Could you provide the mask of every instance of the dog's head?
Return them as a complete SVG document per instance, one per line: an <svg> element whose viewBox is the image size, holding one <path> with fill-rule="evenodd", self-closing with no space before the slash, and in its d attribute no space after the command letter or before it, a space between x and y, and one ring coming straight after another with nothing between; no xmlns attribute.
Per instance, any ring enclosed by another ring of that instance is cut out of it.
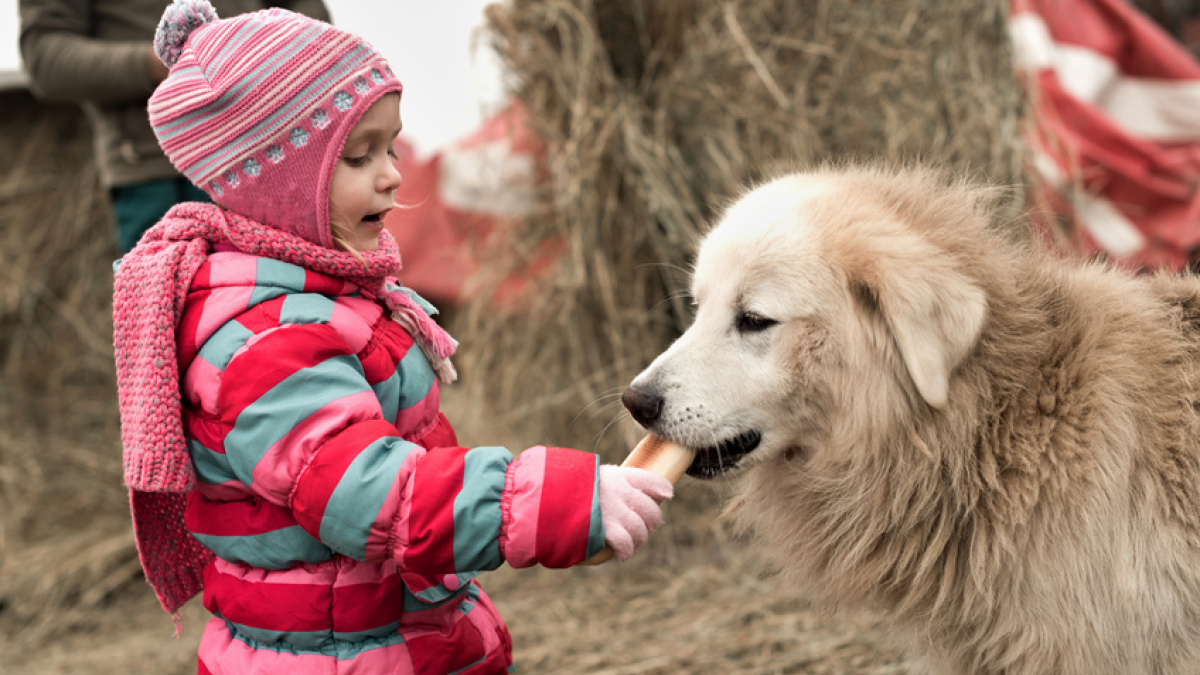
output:
<svg viewBox="0 0 1200 675"><path fill-rule="evenodd" d="M987 310L985 294L968 273L974 255L972 240L988 228L978 195L963 186L948 185L937 173L915 170L909 175L873 169L795 173L766 183L737 200L702 241L691 283L697 316L687 331L634 380L622 399L636 420L650 432L700 450L688 473L701 479L732 475L779 458L819 454L827 438L886 423L921 406L937 410L947 405L954 371L978 340Z"/></svg>

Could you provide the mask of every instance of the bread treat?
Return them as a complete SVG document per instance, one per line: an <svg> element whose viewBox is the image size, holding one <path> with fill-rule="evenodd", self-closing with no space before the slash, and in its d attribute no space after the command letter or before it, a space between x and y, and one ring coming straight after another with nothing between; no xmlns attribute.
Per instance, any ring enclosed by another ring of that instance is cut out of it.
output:
<svg viewBox="0 0 1200 675"><path fill-rule="evenodd" d="M696 453L694 449L683 446L649 433L637 445L624 461L621 466L645 469L664 477L674 485L678 482L694 459ZM597 565L607 561L616 555L611 547L607 547L580 564L585 565Z"/></svg>

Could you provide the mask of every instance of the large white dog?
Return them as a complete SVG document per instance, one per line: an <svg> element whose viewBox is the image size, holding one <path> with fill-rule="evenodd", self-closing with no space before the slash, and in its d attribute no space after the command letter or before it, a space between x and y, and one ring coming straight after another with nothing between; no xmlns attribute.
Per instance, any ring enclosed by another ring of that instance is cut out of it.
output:
<svg viewBox="0 0 1200 675"><path fill-rule="evenodd" d="M738 489L730 508L786 583L805 594L839 605L861 604L886 611L933 674L1175 675L1200 673L1200 284L1194 277L1132 276L1103 267L1051 259L988 228L991 191L922 168L849 167L786 175L756 188L734 203L702 242L692 280L697 316L685 334L636 378L622 400L646 430L700 451L688 474L701 479L732 478Z"/></svg>

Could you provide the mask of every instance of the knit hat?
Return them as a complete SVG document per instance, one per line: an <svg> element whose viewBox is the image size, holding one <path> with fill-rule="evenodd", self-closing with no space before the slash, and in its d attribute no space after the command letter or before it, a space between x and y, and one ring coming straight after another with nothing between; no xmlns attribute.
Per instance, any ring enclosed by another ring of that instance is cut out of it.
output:
<svg viewBox="0 0 1200 675"><path fill-rule="evenodd" d="M164 13L154 38L155 51L171 71L149 99L149 121L171 164L220 205L232 211L327 248L333 247L328 205L330 181L345 140L364 112L384 94L402 92L402 86L383 57L361 38L319 21L277 7L221 20L207 0L175 0Z"/></svg>

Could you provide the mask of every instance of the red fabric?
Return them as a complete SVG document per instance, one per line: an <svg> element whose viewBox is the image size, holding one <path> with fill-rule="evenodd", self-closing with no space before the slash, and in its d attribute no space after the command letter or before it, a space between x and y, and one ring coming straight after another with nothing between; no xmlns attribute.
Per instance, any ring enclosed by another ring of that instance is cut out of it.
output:
<svg viewBox="0 0 1200 675"><path fill-rule="evenodd" d="M1054 168L1059 180L1051 179L1043 169L1033 189L1035 223L1063 248L1090 256L1100 254L1130 269L1184 269L1196 260L1200 241L1200 195L1196 194L1200 170L1200 135L1196 134L1195 110L1167 115L1181 124L1155 126L1155 135L1135 128L1150 119L1154 108L1169 109L1184 88L1200 84L1200 65L1188 51L1148 18L1122 0L1012 0L1013 26L1038 19L1045 26L1056 56L1053 63L1026 63L1033 50L1022 51L1021 31L1013 31L1016 62L1029 68L1023 72L1032 117L1027 135L1037 166ZM1124 231L1135 232L1130 246L1115 246L1103 227L1115 219L1100 216L1084 202L1115 213ZM1078 96L1092 84L1093 97ZM1152 112L1139 116L1137 108L1144 106Z"/></svg>
<svg viewBox="0 0 1200 675"><path fill-rule="evenodd" d="M216 453L225 454L224 440L226 431L218 418L205 415L189 409L185 409L183 415L186 430L190 437L198 442L204 447Z"/></svg>
<svg viewBox="0 0 1200 675"><path fill-rule="evenodd" d="M413 347L414 343L410 335L403 331L375 331L372 337L374 344L367 347L359 355L367 382L373 386L389 378L395 373L396 366Z"/></svg>
<svg viewBox="0 0 1200 675"><path fill-rule="evenodd" d="M506 672L509 658L504 652L496 650L489 653L477 627L469 620L455 622L448 637L436 633L412 638L407 641L415 675L441 675L448 672L457 672L470 666L474 666L478 669L470 672L491 672L502 673ZM484 663L494 662L495 670L483 670Z"/></svg>
<svg viewBox="0 0 1200 675"><path fill-rule="evenodd" d="M432 449L446 447L457 447L459 444L457 438L456 433L445 416L439 412L437 420L433 427L417 442L427 449Z"/></svg>
<svg viewBox="0 0 1200 675"><path fill-rule="evenodd" d="M544 146L528 127L526 111L515 102L482 124L478 130L427 159L418 158L413 148L402 139L397 141L396 148L403 183L397 194L397 202L407 206L389 211L384 223L399 245L404 260L403 283L437 304L455 306L475 290L474 278L485 264L509 253L504 244L510 230L521 217L497 212L498 204L487 201L468 207L447 202L447 186L454 181L480 183L489 192L512 194L531 192L543 179ZM536 259L490 289L501 301L513 298L525 289L531 277L544 271L557 257L556 247L550 246ZM472 153L502 147L504 152L489 156L492 161L477 173L471 173L474 167L443 161L451 153ZM534 177L509 174L495 166L508 159L530 158L536 167Z"/></svg>
<svg viewBox="0 0 1200 675"><path fill-rule="evenodd" d="M253 404L282 382L296 373L337 357L353 356L353 352L335 329L323 324L290 326L287 331L267 334L262 337L260 349L265 353L277 352L278 356L273 360L256 362L253 377L237 378L223 389L223 395L221 415L227 426L231 428L246 407ZM308 351L288 348L289 342L302 340ZM274 344L280 345L276 350Z"/></svg>
<svg viewBox="0 0 1200 675"><path fill-rule="evenodd" d="M596 462L594 456L560 448L546 448L545 480L542 490L542 503L547 507L540 509L537 538L537 556L542 565L551 568L566 568L586 559L589 530L593 503L591 492L580 492L579 485L595 485Z"/></svg>
<svg viewBox="0 0 1200 675"><path fill-rule="evenodd" d="M248 331L257 334L272 328L280 327L280 317L282 304L267 302L258 305L237 317L236 321ZM181 354L180 362L185 363L190 363L190 361L184 361Z"/></svg>
<svg viewBox="0 0 1200 675"><path fill-rule="evenodd" d="M239 623L279 631L313 632L337 628L328 609L333 603L334 588L326 584L301 583L289 584L276 581L262 583L251 577L223 573L214 565L209 565L205 574L204 605L209 611L227 618L236 617Z"/></svg>
<svg viewBox="0 0 1200 675"><path fill-rule="evenodd" d="M342 632L356 632L370 630L394 620L397 607L404 607L404 588L399 575L384 575L377 581L373 579L364 583L337 585L333 587L334 600L331 610L334 625Z"/></svg>
<svg viewBox="0 0 1200 675"><path fill-rule="evenodd" d="M262 500L241 500L216 502L209 500L197 490L189 494L188 499L189 503L197 501L218 507L208 509L191 506L187 509L185 520L188 530L195 534L218 536L251 536L297 525L296 520L288 509Z"/></svg>
<svg viewBox="0 0 1200 675"><path fill-rule="evenodd" d="M404 553L404 567L410 570L447 572L456 571L454 555L454 501L463 488L465 453L462 449L444 449L430 452L420 459L414 473L408 531L408 546Z"/></svg>
<svg viewBox="0 0 1200 675"><path fill-rule="evenodd" d="M304 269L305 277L303 292L308 293L316 293L328 295L338 295L345 292L345 282L334 277L319 273L308 269Z"/></svg>
<svg viewBox="0 0 1200 675"><path fill-rule="evenodd" d="M201 345L197 339L199 323L203 314L202 306L208 301L211 291L203 292L190 292L184 303L176 331L177 351L181 363L190 363L200 349ZM193 284L197 287L211 287L210 276L211 266L207 263L202 263L193 278Z"/></svg>
<svg viewBox="0 0 1200 675"><path fill-rule="evenodd" d="M214 612L219 611L226 617L236 617L241 623L265 629L283 631L310 631L333 630L349 633L368 630L396 621L404 606L404 589L400 577L392 573L373 576L363 583L333 585L313 583L282 583L276 580L264 581L252 573L242 576L224 573L216 566L210 566L206 572L205 607Z"/></svg>
<svg viewBox="0 0 1200 675"><path fill-rule="evenodd" d="M373 420L354 424L327 441L311 461L298 482L291 507L299 524L314 537L321 539L321 528L327 506L335 490L340 486L347 471L363 450L382 437L398 435L395 426L384 420Z"/></svg>

